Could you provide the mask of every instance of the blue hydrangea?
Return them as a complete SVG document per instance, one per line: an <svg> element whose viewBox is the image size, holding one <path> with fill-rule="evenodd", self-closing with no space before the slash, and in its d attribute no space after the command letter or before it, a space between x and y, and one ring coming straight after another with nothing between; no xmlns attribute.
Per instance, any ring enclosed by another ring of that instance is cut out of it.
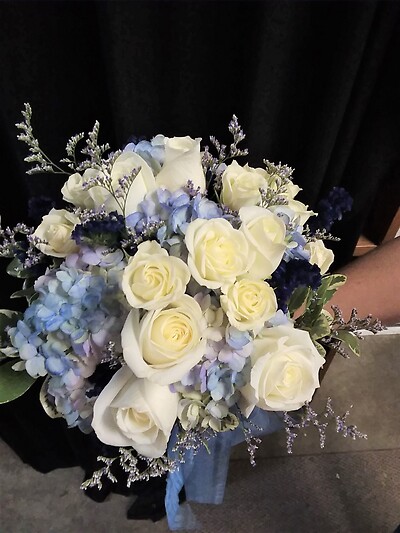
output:
<svg viewBox="0 0 400 533"><path fill-rule="evenodd" d="M152 169L155 176L160 171L165 159L165 137L162 135L157 135L149 141L145 139L134 139L125 146L124 151L133 151L142 157L149 165Z"/></svg>
<svg viewBox="0 0 400 533"><path fill-rule="evenodd" d="M225 365L221 365L216 361L214 361L207 370L207 389L210 393L211 396L214 401L224 400L229 407L235 404L238 398L239 393L238 388L244 386L246 382L242 373L234 370Z"/></svg>
<svg viewBox="0 0 400 533"><path fill-rule="evenodd" d="M87 380L76 376L72 369L62 375L58 376L49 376L47 383L47 398L56 411L64 417L69 427L73 427L78 426L81 431L88 433L92 430L91 426L92 414L94 399L89 399L87 395L88 391L88 385Z"/></svg>
<svg viewBox="0 0 400 533"><path fill-rule="evenodd" d="M178 235L183 236L189 223L198 218L208 219L220 217L223 215L222 209L214 202L206 198L200 192L194 195L190 194L189 190L179 189L172 193L165 189L158 189L146 195L144 200L140 202L138 211L129 215L126 219L126 224L138 234L143 233L149 225L153 224L164 223L157 236L160 243L174 235Z"/></svg>
<svg viewBox="0 0 400 533"><path fill-rule="evenodd" d="M198 390L202 393L209 392L212 399L217 402L223 400L228 406L232 406L238 399L239 394L238 389L246 384L249 379L249 370L248 368L253 345L251 336L246 332L240 332L232 327L228 327L226 337L218 341L208 340L204 360L194 367L181 379L180 383L174 385L174 390L181 390L181 385L186 390Z"/></svg>
<svg viewBox="0 0 400 533"><path fill-rule="evenodd" d="M293 320L289 318L289 316L280 309L278 309L274 316L269 319L269 320L265 322L265 327L274 327L283 325L288 326L286 325L291 325L293 324Z"/></svg>
<svg viewBox="0 0 400 533"><path fill-rule="evenodd" d="M71 257L57 269L50 270L36 281L35 288L38 296L25 311L23 319L18 321L16 326L8 331L12 345L17 349L28 373L34 377L47 375L51 378L47 383L58 383L53 395L56 409L63 404L63 414L67 403L71 409L67 418L70 424L80 426L84 418L82 413L88 411L85 398L87 384L86 380L95 370L97 363L101 360L104 347L109 341L118 341L127 311L119 296L120 268L117 260L117 269L88 266L81 257ZM79 264L81 268L68 264Z"/></svg>
<svg viewBox="0 0 400 533"><path fill-rule="evenodd" d="M232 326L229 326L226 331L226 341L229 346L235 350L241 350L252 341L252 337L249 331L241 331L236 328Z"/></svg>
<svg viewBox="0 0 400 533"><path fill-rule="evenodd" d="M193 212L192 213L192 220L199 218L205 219L220 218L223 216L223 212L221 208L213 201L208 199L200 194L197 194L194 198L192 205Z"/></svg>
<svg viewBox="0 0 400 533"><path fill-rule="evenodd" d="M305 249L307 242L303 235L299 231L296 230L288 232L287 237L288 244L283 257L286 262L292 259L297 259L309 261L310 257L310 252Z"/></svg>

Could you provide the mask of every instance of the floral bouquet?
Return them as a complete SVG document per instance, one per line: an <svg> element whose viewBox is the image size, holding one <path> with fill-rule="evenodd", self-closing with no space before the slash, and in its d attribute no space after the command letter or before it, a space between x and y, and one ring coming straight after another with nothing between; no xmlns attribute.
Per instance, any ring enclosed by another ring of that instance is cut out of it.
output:
<svg viewBox="0 0 400 533"><path fill-rule="evenodd" d="M60 209L33 198L30 211L41 214L36 228L22 224L1 230L0 256L12 258L6 272L23 280L22 289L12 296L27 299L25 312L1 310L1 349L0 380L1 402L9 401L23 394L35 380L42 380L40 399L48 416L65 418L67 425L95 435L115 452L114 457L100 457L104 464L82 487L101 486L103 476L116 480L111 468L115 461L122 465L127 484L157 476L168 476L165 504L171 530L179 527L179 495L185 487L187 500L204 468L219 469L218 482L224 484L230 445L246 440L252 464L258 436L286 426L289 447L298 428L316 420L309 404L320 382L319 377L328 349L358 353L359 328L379 329L379 323L353 320L346 323L336 307L331 314L324 307L346 277L327 273L335 257L323 241L334 238L329 232L332 223L351 207L351 199L341 188L334 189L318 215L295 198L301 189L292 181L292 168L265 160L261 169L237 162L249 153L238 146L245 136L234 115L228 127L233 141L228 147L210 136L211 148L201 146L201 138L156 136L149 141L130 142L121 150L111 151L109 146L98 144L99 123L90 133L73 136L66 145L67 156L56 165L40 148L31 126L31 107L26 103L18 138L29 146L30 155L24 160L34 165L27 173L48 172L67 176L61 191L63 205ZM342 425L343 433L360 436L355 427ZM215 443L223 443L224 454L216 451Z"/></svg>

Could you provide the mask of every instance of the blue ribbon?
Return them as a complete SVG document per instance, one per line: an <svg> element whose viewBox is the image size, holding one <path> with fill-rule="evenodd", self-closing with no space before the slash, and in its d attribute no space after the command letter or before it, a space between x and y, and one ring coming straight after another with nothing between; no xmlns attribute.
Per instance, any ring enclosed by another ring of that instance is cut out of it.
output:
<svg viewBox="0 0 400 533"><path fill-rule="evenodd" d="M185 462L180 464L176 470L168 474L165 502L168 523L170 530L174 531L182 529L191 530L200 528L198 521L192 511L188 502L211 504L221 504L224 497L225 487L228 473L231 447L244 441L245 437L242 428L238 427L234 430L219 433L208 441L208 450L203 446L196 454L191 450L185 451ZM283 428L282 416L275 412L269 412L256 408L248 420L252 436L260 436L275 432ZM171 436L168 452L169 457L176 458L172 450L176 442L177 432L176 427L174 432ZM179 505L179 494L183 487L185 488L186 502Z"/></svg>

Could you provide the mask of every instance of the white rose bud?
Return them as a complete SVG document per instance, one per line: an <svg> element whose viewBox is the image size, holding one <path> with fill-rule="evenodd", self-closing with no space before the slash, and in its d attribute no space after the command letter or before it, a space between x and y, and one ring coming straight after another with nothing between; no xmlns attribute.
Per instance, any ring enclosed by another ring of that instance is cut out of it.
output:
<svg viewBox="0 0 400 533"><path fill-rule="evenodd" d="M190 136L176 137L171 138L165 137L165 159L162 167L156 178L157 187L163 187L173 192L180 188L185 187L189 179L193 184L194 188L199 187L200 191L204 191L206 187L205 177L201 162L200 144L201 138L192 139Z"/></svg>
<svg viewBox="0 0 400 533"><path fill-rule="evenodd" d="M186 287L190 279L190 272L185 262L176 257L169 256L167 251L161 247L157 241L145 241L139 245L136 254L130 258L127 266L124 271L122 281L122 289L130 305L135 308L140 308L151 310L164 307L173 300L178 300L185 292Z"/></svg>
<svg viewBox="0 0 400 533"><path fill-rule="evenodd" d="M299 186L295 184L291 181L290 181L286 184L285 188L286 190L284 194L283 195L290 199L294 199L295 196L302 190Z"/></svg>
<svg viewBox="0 0 400 533"><path fill-rule="evenodd" d="M80 222L79 218L74 214L64 209L58 210L53 208L49 213L43 217L42 222L35 230L34 235L47 243L36 243L37 248L45 254L56 257L65 257L77 251L78 247L71 237L71 234L76 224Z"/></svg>
<svg viewBox="0 0 400 533"><path fill-rule="evenodd" d="M254 206L261 201L260 188L267 188L269 175L264 169L250 167L246 164L243 168L234 160L226 169L223 173L222 178L222 187L221 200L225 205L234 210L238 210L244 206Z"/></svg>
<svg viewBox="0 0 400 533"><path fill-rule="evenodd" d="M221 288L225 294L220 296L221 305L228 317L230 324L240 331L252 330L256 333L262 329L266 321L276 314L277 306L276 294L267 282L248 279L241 279L230 286Z"/></svg>
<svg viewBox="0 0 400 533"><path fill-rule="evenodd" d="M289 199L288 204L289 209L293 212L294 216L293 215L293 220L301 226L303 226L311 216L315 215L316 213L308 209L308 206L301 202L297 200Z"/></svg>
<svg viewBox="0 0 400 533"><path fill-rule="evenodd" d="M276 175L274 175L269 178L268 183L269 188L277 192L279 188L279 196L283 196L285 198L289 200L294 198L302 189L297 185L293 183L290 179L285 185L282 185L281 177L277 179Z"/></svg>
<svg viewBox="0 0 400 533"><path fill-rule="evenodd" d="M138 379L127 366L123 366L115 374L102 391L95 402L92 426L100 441L111 446L131 446L141 455L151 458L158 458L165 453L170 435L177 416L179 395L170 391L169 386L162 386L144 379Z"/></svg>
<svg viewBox="0 0 400 533"><path fill-rule="evenodd" d="M185 236L185 243L189 253L188 260L188 265L192 276L199 284L211 289L216 289L227 283L234 283L238 276L245 274L253 263L255 253L251 251L245 236L241 231L234 229L227 220L219 218L209 220L197 219L189 224Z"/></svg>
<svg viewBox="0 0 400 533"><path fill-rule="evenodd" d="M95 209L100 206L103 205L110 195L108 191L104 188L99 186L84 188L84 183L90 183L90 180L93 179L102 174L100 171L90 168L85 170L83 176L78 173L72 174L62 188L61 191L64 200L78 207L85 209Z"/></svg>
<svg viewBox="0 0 400 533"><path fill-rule="evenodd" d="M328 270L334 259L334 254L332 250L326 248L322 240L318 239L316 241L312 241L308 242L304 248L310 253L310 258L309 262L312 264L316 264L321 270L321 274L325 274Z"/></svg>
<svg viewBox="0 0 400 533"><path fill-rule="evenodd" d="M137 211L139 203L144 199L146 194L156 189L155 179L151 168L141 156L134 152L126 151L118 156L113 165L111 172L111 180L114 193L120 186L120 180L130 175L134 169L140 169L139 173L135 177L129 189L126 199L125 207L123 212L111 194L105 206L109 212L116 210L125 217Z"/></svg>
<svg viewBox="0 0 400 533"><path fill-rule="evenodd" d="M252 365L250 378L250 382L241 389L244 400L240 402L240 407L247 417L249 416L255 406L268 411L289 411L296 410L312 399L315 391L319 386L319 371L325 361L313 344L308 332L288 326L277 326L263 330L262 335L253 341L253 352L251 356Z"/></svg>

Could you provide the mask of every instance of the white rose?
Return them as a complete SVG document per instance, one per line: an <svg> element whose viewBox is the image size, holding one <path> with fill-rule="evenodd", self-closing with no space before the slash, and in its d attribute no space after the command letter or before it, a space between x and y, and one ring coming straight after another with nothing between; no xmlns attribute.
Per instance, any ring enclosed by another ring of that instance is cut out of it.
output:
<svg viewBox="0 0 400 533"><path fill-rule="evenodd" d="M183 295L179 300L170 303L167 307L148 312L140 321L140 310L132 309L128 316L121 333L123 356L127 364L138 377L145 378L160 384L165 385L179 381L187 372L199 362L204 354L206 341L205 334L207 325L199 304L191 296Z"/></svg>
<svg viewBox="0 0 400 533"><path fill-rule="evenodd" d="M102 174L97 170L89 168L85 170L83 176L78 173L72 174L62 188L61 191L64 200L74 205L74 206L86 209L95 209L104 203L109 196L109 192L104 188L99 186L95 186L85 189L82 185Z"/></svg>
<svg viewBox="0 0 400 533"><path fill-rule="evenodd" d="M74 214L64 209L58 210L53 208L49 213L43 217L42 222L35 230L34 235L47 243L36 243L37 248L45 254L56 257L65 257L77 251L78 247L71 237L71 234L76 224L80 222L79 218Z"/></svg>
<svg viewBox="0 0 400 533"><path fill-rule="evenodd" d="M123 212L111 194L105 206L109 212L115 210L126 216L138 210L138 205L144 198L147 193L153 191L156 187L155 179L151 168L141 156L134 152L125 151L116 158L111 171L111 179L113 190L116 191L120 186L119 180L130 175L134 169L141 169L130 186Z"/></svg>
<svg viewBox="0 0 400 533"><path fill-rule="evenodd" d="M192 181L195 188L199 187L200 191L204 191L206 186L204 173L201 162L200 144L201 138L192 139L190 136L182 137L165 138L165 159L162 167L156 178L157 187L163 187L172 192L187 185L188 180Z"/></svg>
<svg viewBox="0 0 400 533"><path fill-rule="evenodd" d="M220 299L221 305L229 319L230 324L240 331L252 330L256 333L263 328L265 321L274 316L277 310L277 302L275 293L268 283L262 281L246 279L241 279L232 285L222 289L225 294L221 295Z"/></svg>
<svg viewBox="0 0 400 533"><path fill-rule="evenodd" d="M308 242L304 248L310 253L310 258L309 262L312 264L316 264L321 270L321 274L325 274L328 270L334 259L334 254L332 250L326 248L322 240L318 239L316 241L312 241Z"/></svg>
<svg viewBox="0 0 400 533"><path fill-rule="evenodd" d="M173 300L177 300L185 293L186 287L190 279L190 272L185 262L179 258L171 256L155 241L145 241L139 245L136 254L130 258L127 266L124 271L122 281L122 289L130 305L135 308L140 308L151 310L164 307Z"/></svg>
<svg viewBox="0 0 400 533"><path fill-rule="evenodd" d="M104 388L95 402L92 426L100 441L111 446L131 446L141 455L151 458L158 458L165 453L170 435L177 416L179 397L177 393L172 393L168 386L162 386L144 379L137 378L127 366L122 366L115 374Z"/></svg>
<svg viewBox="0 0 400 533"><path fill-rule="evenodd" d="M222 187L221 200L225 205L234 210L238 210L244 206L254 206L261 201L261 197L259 189L264 188L268 185L269 174L263 169L249 167L247 163L243 168L235 160L226 168L222 176Z"/></svg>
<svg viewBox="0 0 400 533"><path fill-rule="evenodd" d="M219 288L226 283L234 283L237 277L246 273L254 260L254 252L250 251L248 242L242 232L233 228L227 220L219 218L209 220L197 219L188 225L185 237L185 243L189 253L188 260L188 265L193 278L201 285L211 289Z"/></svg>
<svg viewBox="0 0 400 533"><path fill-rule="evenodd" d="M308 332L288 326L277 326L263 330L262 336L256 338L253 342L253 352L251 356L252 365L250 378L250 382L241 389L244 400L241 407L248 417L255 405L266 411L290 411L298 409L311 400L315 391L319 386L319 370L323 365L325 361L313 344Z"/></svg>
<svg viewBox="0 0 400 533"><path fill-rule="evenodd" d="M286 232L286 227L283 221L276 215L269 210L258 206L252 207L244 207L239 210L239 215L242 222L240 230L245 236L255 254L255 260L250 271L250 275L258 279L266 279L275 271L282 259L286 246L285 242Z"/></svg>

